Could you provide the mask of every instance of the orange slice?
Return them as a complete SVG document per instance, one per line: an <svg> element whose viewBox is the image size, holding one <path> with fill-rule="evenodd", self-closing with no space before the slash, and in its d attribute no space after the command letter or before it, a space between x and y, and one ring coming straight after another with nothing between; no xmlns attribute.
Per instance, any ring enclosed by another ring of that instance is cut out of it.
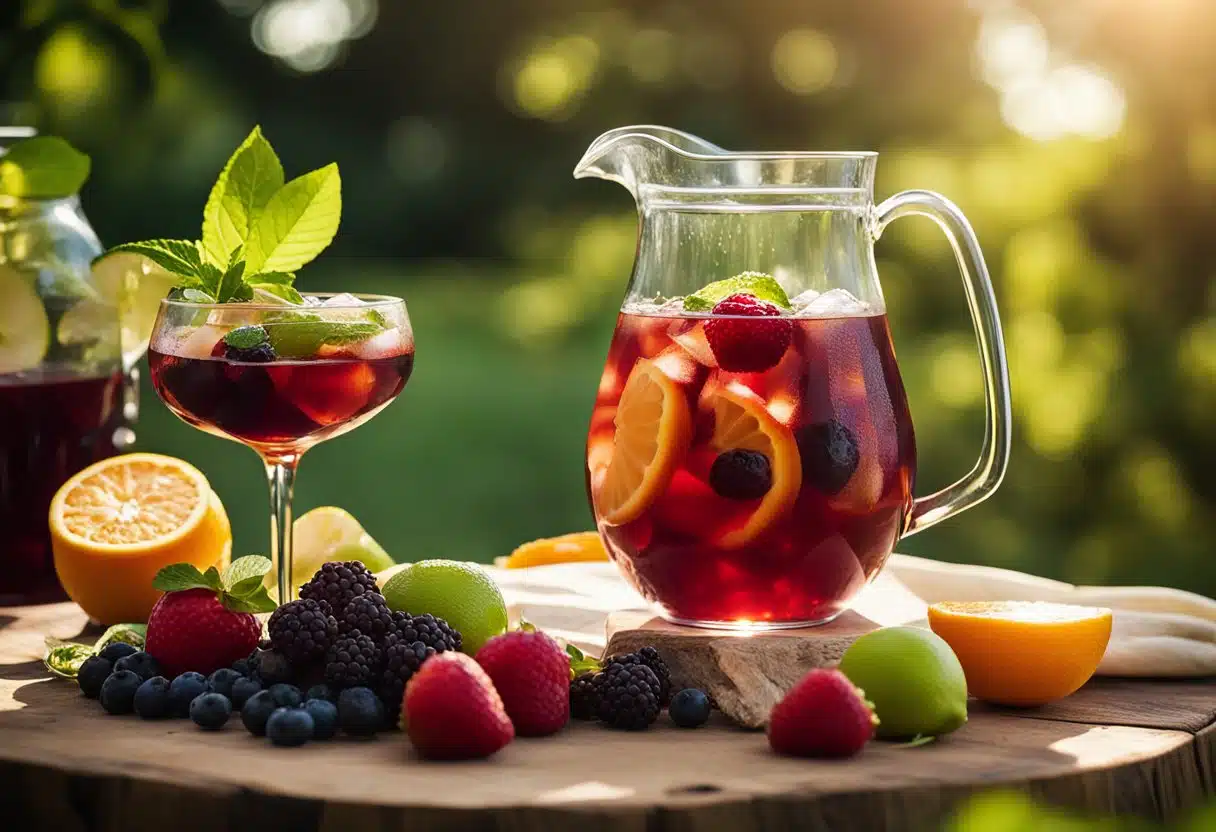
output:
<svg viewBox="0 0 1216 832"><path fill-rule="evenodd" d="M606 561L610 558L597 531L571 533L555 537L538 539L520 545L503 561L502 566L513 569L564 563Z"/></svg>
<svg viewBox="0 0 1216 832"><path fill-rule="evenodd" d="M188 561L202 570L227 564L231 554L231 530L224 507L201 472L182 460L157 454L137 453L106 459L85 469L68 480L51 501L49 523L56 571L66 592L93 618L105 624L145 621L160 593L152 588L152 579L162 566Z"/></svg>
<svg viewBox="0 0 1216 832"><path fill-rule="evenodd" d="M734 449L743 449L762 453L769 459L773 483L743 526L732 528L715 541L724 548L740 548L752 542L776 520L792 507L798 496L802 475L799 451L792 431L769 410L764 400L744 385L733 382L725 386L706 390L701 406L712 411L714 428L709 444L717 454Z"/></svg>
<svg viewBox="0 0 1216 832"><path fill-rule="evenodd" d="M616 413L612 454L601 477L592 471L593 480L596 484L595 504L600 517L609 525L620 525L637 519L666 489L691 440L692 424L686 396L680 384L665 372L654 360L642 359L636 363L623 389Z"/></svg>
<svg viewBox="0 0 1216 832"><path fill-rule="evenodd" d="M1045 704L1075 692L1093 675L1103 657L1112 629L1111 609L1052 603L1007 601L1003 602L942 602L928 607L929 627L951 646L963 666L970 694L981 700L1003 705L1032 706Z"/></svg>

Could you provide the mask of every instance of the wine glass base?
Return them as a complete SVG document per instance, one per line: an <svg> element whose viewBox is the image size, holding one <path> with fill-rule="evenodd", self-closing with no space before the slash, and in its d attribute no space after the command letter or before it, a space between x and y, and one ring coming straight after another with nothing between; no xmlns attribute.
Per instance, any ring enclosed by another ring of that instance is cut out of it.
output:
<svg viewBox="0 0 1216 832"><path fill-rule="evenodd" d="M685 619L659 611L659 615L667 622L680 626L705 629L749 633L789 630L817 627L829 624L842 614L842 610L829 616L818 619L787 621L754 621L746 620L724 621Z"/></svg>

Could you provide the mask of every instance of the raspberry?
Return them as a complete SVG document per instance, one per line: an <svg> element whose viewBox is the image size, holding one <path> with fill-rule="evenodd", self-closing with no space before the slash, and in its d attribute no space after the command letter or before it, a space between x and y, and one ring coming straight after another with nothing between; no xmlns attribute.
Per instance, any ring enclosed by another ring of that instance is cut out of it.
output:
<svg viewBox="0 0 1216 832"><path fill-rule="evenodd" d="M719 302L712 310L714 317L705 324L705 335L720 368L729 372L762 372L776 365L786 351L792 339L792 322L782 317L782 310L776 305L747 294L734 294ZM757 320L746 320L741 318L757 318Z"/></svg>
<svg viewBox="0 0 1216 832"><path fill-rule="evenodd" d="M277 608L269 619L268 630L274 649L285 656L292 664L306 664L323 658L330 645L337 638L339 625L330 612L328 602L302 599L287 603Z"/></svg>
<svg viewBox="0 0 1216 832"><path fill-rule="evenodd" d="M709 483L716 493L727 498L737 500L761 499L770 489L772 484L771 464L767 456L761 452L742 449L733 449L724 452L715 459L709 474Z"/></svg>
<svg viewBox="0 0 1216 832"><path fill-rule="evenodd" d="M429 659L407 685L404 697L402 722L412 743L422 757L433 759L456 760L488 757L509 744L515 735L513 725L490 678L478 663L464 654L450 651Z"/></svg>
<svg viewBox="0 0 1216 832"><path fill-rule="evenodd" d="M376 580L370 571L360 561L346 561L342 562L327 562L321 567L310 581L300 587L300 598L328 602L335 617L340 617L348 603L354 598L366 594L380 595Z"/></svg>
<svg viewBox="0 0 1216 832"><path fill-rule="evenodd" d="M803 474L803 482L811 485L828 495L835 495L841 491L855 472L859 464L860 457L857 439L849 429L835 419L803 426L796 431L795 436L799 450Z"/></svg>
<svg viewBox="0 0 1216 832"><path fill-rule="evenodd" d="M848 757L858 753L873 736L878 720L861 692L838 670L814 669L801 679L772 710L767 732L771 748L781 754L806 757Z"/></svg>
<svg viewBox="0 0 1216 832"><path fill-rule="evenodd" d="M570 714L569 682L570 658L556 641L543 632L518 630L493 637L477 652L476 659L492 680L518 736L543 736L556 733L568 722Z"/></svg>
<svg viewBox="0 0 1216 832"><path fill-rule="evenodd" d="M339 635L345 636L356 630L369 637L381 647L386 645L385 639L393 628L393 615L382 596L374 594L365 594L353 598L336 617Z"/></svg>

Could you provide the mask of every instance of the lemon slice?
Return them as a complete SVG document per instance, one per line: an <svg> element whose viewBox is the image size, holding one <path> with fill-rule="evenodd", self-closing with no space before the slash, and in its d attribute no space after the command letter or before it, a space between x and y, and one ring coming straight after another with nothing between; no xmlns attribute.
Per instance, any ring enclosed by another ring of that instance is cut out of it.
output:
<svg viewBox="0 0 1216 832"><path fill-rule="evenodd" d="M58 336L61 343L73 343L69 339L89 333L97 337L91 319L107 313L112 319L116 306L121 329L121 346L125 367L133 366L147 349L161 301L175 285L177 278L147 258L130 252L114 252L103 255L93 262L92 281L99 297L95 300L87 299L73 306L61 319Z"/></svg>
<svg viewBox="0 0 1216 832"><path fill-rule="evenodd" d="M763 453L769 459L772 478L771 486L743 526L730 528L716 542L725 549L741 548L752 542L793 506L798 496L802 473L797 443L790 429L771 414L764 400L742 384L732 382L725 386L706 390L700 405L712 412L714 428L709 444L718 455L733 448Z"/></svg>
<svg viewBox="0 0 1216 832"><path fill-rule="evenodd" d="M311 579L324 562L336 560L358 560L374 573L393 567L394 562L381 546L367 533L357 519L347 511L333 506L323 506L312 510L295 520L293 526L293 548L292 583L297 588ZM275 581L273 569L267 577L267 586Z"/></svg>
<svg viewBox="0 0 1216 832"><path fill-rule="evenodd" d="M538 539L520 545L507 557L502 560L502 567L510 569L516 569L547 565L578 562L593 562L609 560L607 552L598 532L589 531L572 533L555 537Z"/></svg>
<svg viewBox="0 0 1216 832"><path fill-rule="evenodd" d="M617 409L612 453L595 495L595 503L602 520L613 525L620 525L636 519L665 491L690 442L692 430L691 416L684 391L655 361L644 359L637 362L624 387Z"/></svg>
<svg viewBox="0 0 1216 832"><path fill-rule="evenodd" d="M0 264L0 374L24 371L39 366L47 352L50 338L50 325L44 306L29 278L10 266Z"/></svg>

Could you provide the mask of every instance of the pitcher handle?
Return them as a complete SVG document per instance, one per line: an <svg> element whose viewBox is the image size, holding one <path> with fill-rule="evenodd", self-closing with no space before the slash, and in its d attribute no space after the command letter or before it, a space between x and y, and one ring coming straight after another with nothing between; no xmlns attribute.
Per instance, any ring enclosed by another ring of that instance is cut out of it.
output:
<svg viewBox="0 0 1216 832"><path fill-rule="evenodd" d="M970 472L953 484L935 493L914 500L905 536L919 532L986 499L999 486L1007 468L1011 439L1010 385L999 314L991 281L976 235L962 212L948 199L932 191L910 190L896 194L876 207L874 234L875 241L890 222L902 216L919 215L933 219L949 240L961 272L969 308L976 333L984 379L985 431L979 459Z"/></svg>

